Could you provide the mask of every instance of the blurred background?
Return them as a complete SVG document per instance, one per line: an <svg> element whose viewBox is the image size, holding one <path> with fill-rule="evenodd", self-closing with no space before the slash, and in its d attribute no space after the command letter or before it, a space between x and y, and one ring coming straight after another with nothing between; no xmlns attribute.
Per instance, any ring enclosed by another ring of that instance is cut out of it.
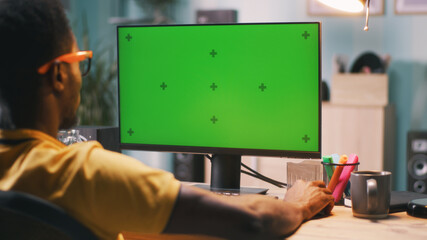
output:
<svg viewBox="0 0 427 240"><path fill-rule="evenodd" d="M388 77L388 102L394 105L395 109L394 164L394 189L401 190L406 189L407 168L407 134L409 130L427 130L427 92L426 88L427 74L427 10L412 12L397 8L398 0L382 0L376 12L370 19L370 28L368 32L363 31L365 18L363 14L357 15L348 15L332 12L323 12L310 0L156 0L62 0L81 50L94 50L93 68L90 74L83 82L81 106L79 110L80 125L118 126L117 105L116 26L130 24L196 24L198 10L235 10L237 14L237 22L277 22L322 21L322 78L329 87L333 75L339 71L348 71L355 59L365 52L371 52L389 60L386 70ZM151 159L147 164L172 171L173 165L171 153L125 152L140 159ZM337 66L337 58L341 64Z"/></svg>

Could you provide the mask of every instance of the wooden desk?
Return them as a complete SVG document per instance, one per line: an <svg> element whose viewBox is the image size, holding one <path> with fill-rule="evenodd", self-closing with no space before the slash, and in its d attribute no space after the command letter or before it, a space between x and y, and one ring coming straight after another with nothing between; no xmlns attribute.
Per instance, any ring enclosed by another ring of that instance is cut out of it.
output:
<svg viewBox="0 0 427 240"><path fill-rule="evenodd" d="M353 217L351 208L349 208L342 206L335 206L332 212L332 215L324 218L311 220L305 223L299 228L295 234L288 238L291 240L300 240L298 239L311 240L325 239L332 240L336 239L349 240L379 240L383 239L392 240L427 240L427 219L411 217L404 212L390 214L387 219L375 220L364 219Z"/></svg>
<svg viewBox="0 0 427 240"><path fill-rule="evenodd" d="M427 219L417 218L410 216L405 212L394 213L389 215L387 219L373 220L365 219L353 217L351 208L336 205L332 211L332 215L323 218L315 219L303 223L299 229L291 236L286 239L295 240L316 240L320 239L331 240L387 240L427 240ZM124 234L124 240L155 240L159 239L166 240L196 240L200 239L207 240L220 240L217 238L211 238L199 236L179 235L148 235ZM280 197L279 202L283 197L286 191L285 189L269 189L268 194Z"/></svg>
<svg viewBox="0 0 427 240"><path fill-rule="evenodd" d="M405 212L391 213L387 219L373 220L359 218L352 216L352 209L344 206L335 206L332 211L332 215L323 218L313 219L302 224L300 228L291 236L287 239L294 240L316 240L320 239L335 240L380 240L384 239L389 240L427 240L427 219L411 217ZM285 193L284 189L270 189L268 193L277 196L282 199Z"/></svg>
<svg viewBox="0 0 427 240"><path fill-rule="evenodd" d="M387 219L377 220L370 220L353 217L351 208L340 206L335 206L332 212L332 215L324 218L316 219L305 222L294 234L286 239L293 240L317 240L321 239L334 240L398 240L427 240L427 219L417 218L409 216L404 212L390 214ZM147 235L145 236L128 234L124 236L126 240L153 240L157 239L168 240L197 240L201 239L206 240L220 240L217 238L211 238L183 235Z"/></svg>

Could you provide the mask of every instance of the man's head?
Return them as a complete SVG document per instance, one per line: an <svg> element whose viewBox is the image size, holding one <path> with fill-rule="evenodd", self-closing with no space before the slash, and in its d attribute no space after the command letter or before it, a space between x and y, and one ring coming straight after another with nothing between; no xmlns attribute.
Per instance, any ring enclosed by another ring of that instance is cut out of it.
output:
<svg viewBox="0 0 427 240"><path fill-rule="evenodd" d="M64 54L78 51L78 48L61 4L58 0L0 0L0 100L9 108L11 123L17 127L27 127L31 121L35 121L39 112L45 108L40 100L50 93L58 100L56 105L59 115L60 128L70 127L74 122L75 114L80 98L81 77L78 63L54 63L45 74L39 74L37 71L40 66Z"/></svg>

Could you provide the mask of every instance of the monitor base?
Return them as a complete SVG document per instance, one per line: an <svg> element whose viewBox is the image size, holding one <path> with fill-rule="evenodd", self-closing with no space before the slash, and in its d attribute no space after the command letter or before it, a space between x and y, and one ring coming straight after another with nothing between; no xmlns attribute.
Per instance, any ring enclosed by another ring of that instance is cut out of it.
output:
<svg viewBox="0 0 427 240"><path fill-rule="evenodd" d="M233 196L236 195L255 194L266 194L268 190L269 189L264 188L246 187L240 187L240 189L232 189L218 188L212 189L210 185L208 184L195 184L193 186L206 190L216 193L222 194L225 195L229 195Z"/></svg>

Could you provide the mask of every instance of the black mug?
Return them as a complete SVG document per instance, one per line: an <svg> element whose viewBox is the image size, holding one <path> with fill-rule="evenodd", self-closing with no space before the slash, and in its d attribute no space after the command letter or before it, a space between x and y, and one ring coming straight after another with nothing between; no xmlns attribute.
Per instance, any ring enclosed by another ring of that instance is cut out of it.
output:
<svg viewBox="0 0 427 240"><path fill-rule="evenodd" d="M387 218L390 204L391 184L391 172L385 171L357 171L351 173L351 188L352 210L355 217L376 219L381 218Z"/></svg>

